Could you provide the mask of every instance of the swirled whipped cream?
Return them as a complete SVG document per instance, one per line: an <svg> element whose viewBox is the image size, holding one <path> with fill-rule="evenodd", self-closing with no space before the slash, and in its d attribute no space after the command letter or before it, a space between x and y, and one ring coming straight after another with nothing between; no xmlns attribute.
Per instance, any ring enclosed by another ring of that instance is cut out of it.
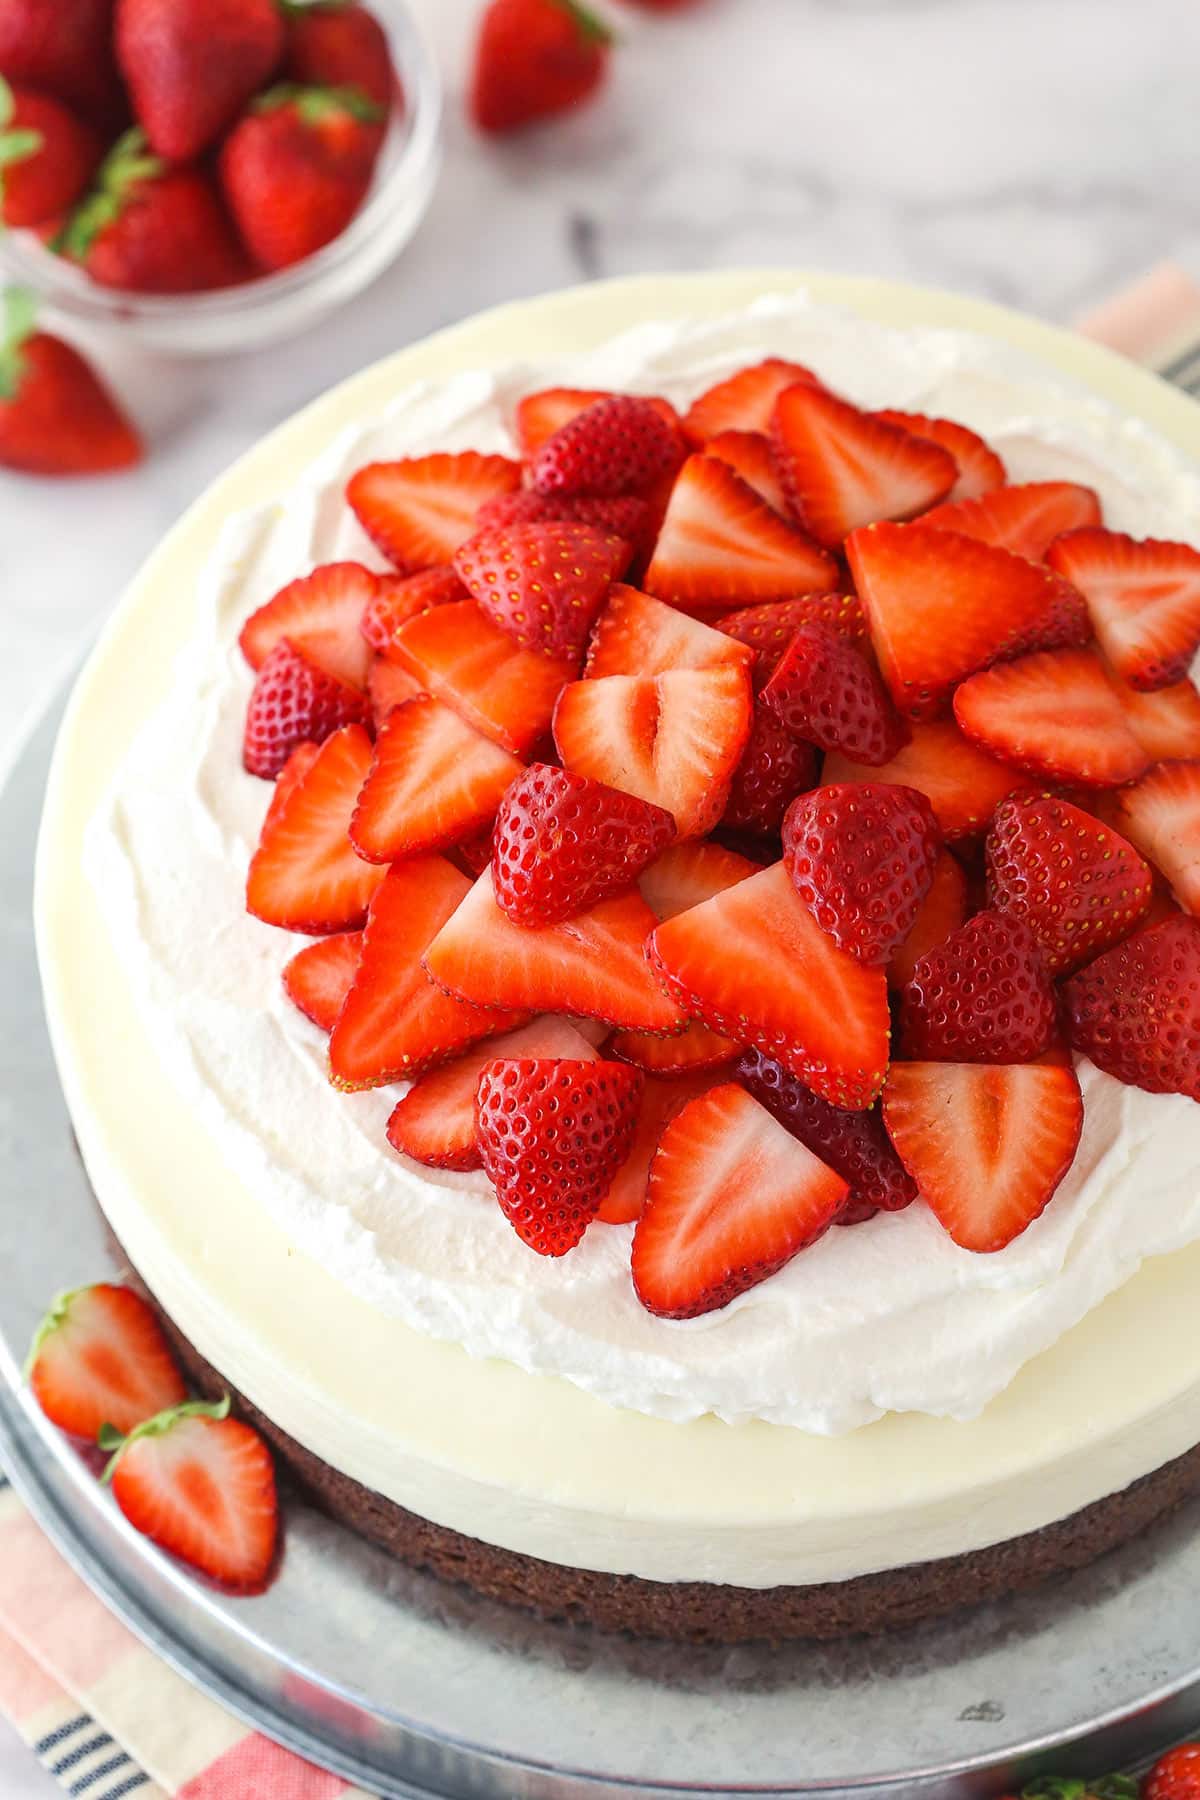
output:
<svg viewBox="0 0 1200 1800"><path fill-rule="evenodd" d="M956 1247L923 1205L832 1233L723 1310L683 1324L653 1318L638 1305L629 1277L630 1227L592 1226L580 1247L560 1262L541 1259L517 1240L481 1176L433 1172L393 1154L383 1130L400 1088L342 1096L325 1079L325 1038L285 1000L279 972L299 943L244 912L244 877L271 790L241 770L241 735L252 678L236 647L241 621L285 582L320 562L345 556L380 563L342 500L345 477L364 461L443 448L514 452L508 421L521 394L554 384L663 393L682 406L715 380L768 353L801 360L858 403L950 415L980 430L1003 455L1013 479L1070 478L1094 485L1114 528L1196 540L1200 474L1144 427L1003 345L946 330L894 330L807 302L801 294L711 324L647 324L588 357L516 365L399 393L386 413L327 445L304 483L271 507L232 520L220 537L195 600L195 628L170 691L137 740L87 838L86 871L166 1068L234 1169L297 1245L365 1301L471 1353L562 1376L614 1405L682 1422L710 1413L733 1423L756 1418L826 1435L848 1432L893 1409L968 1419L1144 1261L1200 1237L1200 1107L1181 1097L1148 1095L1081 1066L1087 1120L1076 1163L1043 1216L1002 1253L982 1257Z"/></svg>

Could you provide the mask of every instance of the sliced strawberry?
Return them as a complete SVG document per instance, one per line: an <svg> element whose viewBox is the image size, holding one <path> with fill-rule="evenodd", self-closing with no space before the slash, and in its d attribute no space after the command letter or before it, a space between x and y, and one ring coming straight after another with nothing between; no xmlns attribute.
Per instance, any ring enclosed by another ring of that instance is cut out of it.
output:
<svg viewBox="0 0 1200 1800"><path fill-rule="evenodd" d="M721 824L733 830L769 836L779 833L788 805L801 793L815 786L818 776L819 754L811 744L799 740L781 725L760 696L755 700L750 735L734 774Z"/></svg>
<svg viewBox="0 0 1200 1800"><path fill-rule="evenodd" d="M917 961L929 951L943 944L950 935L966 922L968 915L968 891L966 874L953 854L943 849L938 858L931 884L908 934L892 955L888 967L889 984L895 989L902 989L911 979Z"/></svg>
<svg viewBox="0 0 1200 1800"><path fill-rule="evenodd" d="M561 925L528 929L513 922L497 903L490 869L479 879L424 955L425 968L440 986L476 1006L498 1005L600 1019L615 1027L669 1033L682 1030L686 1021L677 1006L663 996L646 957L646 940L656 921L645 901L636 891L604 902Z"/></svg>
<svg viewBox="0 0 1200 1800"><path fill-rule="evenodd" d="M884 677L900 709L914 717L930 717L944 711L957 682L992 664L1050 643L1059 625L1074 638L1075 615L1066 610L1059 577L1008 552L951 533L931 530L924 521L914 526L879 525L854 534L846 548Z"/></svg>
<svg viewBox="0 0 1200 1800"><path fill-rule="evenodd" d="M1200 759L1200 694L1190 677L1154 692L1138 692L1114 676L1110 680L1127 726L1151 760Z"/></svg>
<svg viewBox="0 0 1200 1800"><path fill-rule="evenodd" d="M973 676L958 688L954 701L955 716L963 732L992 753L1032 773L1056 781L1102 787L1115 786L1137 779L1151 760L1132 733L1099 659L1089 650L1060 650L1035 654Z"/></svg>
<svg viewBox="0 0 1200 1800"><path fill-rule="evenodd" d="M1072 976L1063 988L1071 1046L1117 1080L1155 1093L1181 1093L1200 1101L1200 921L1189 915L1179 915L1136 933Z"/></svg>
<svg viewBox="0 0 1200 1800"><path fill-rule="evenodd" d="M651 955L670 994L708 1027L745 1045L762 1048L834 1104L857 1110L871 1105L881 1086L887 1066L890 1025L884 974L847 956L819 927L797 895L782 861L658 926L651 943Z"/></svg>
<svg viewBox="0 0 1200 1800"><path fill-rule="evenodd" d="M243 744L243 766L249 774L269 780L279 776L296 748L307 742L321 743L342 726L365 722L370 716L369 701L362 691L332 677L307 659L285 638L274 647L257 674L248 707Z"/></svg>
<svg viewBox="0 0 1200 1800"><path fill-rule="evenodd" d="M635 795L673 813L680 837L704 836L720 819L728 799L731 781L749 737L752 708L750 681L745 669L728 665L714 668L673 670L656 676L612 676L573 683L563 689L554 712L554 739L563 764L574 771Z"/></svg>
<svg viewBox="0 0 1200 1800"><path fill-rule="evenodd" d="M361 725L348 725L327 739L306 774L300 779L277 818L265 829L252 859L247 878L247 911L265 922L292 931L318 935L355 928L363 923L371 899L385 872L358 857L347 834L357 799L371 763L371 741Z"/></svg>
<svg viewBox="0 0 1200 1800"><path fill-rule="evenodd" d="M543 494L584 495L606 497L651 492L659 481L675 472L684 455L680 431L665 420L653 401L628 395L613 395L596 402L560 427L531 460L530 479L535 490Z"/></svg>
<svg viewBox="0 0 1200 1800"><path fill-rule="evenodd" d="M1031 777L999 761L964 736L953 719L913 722L911 740L890 763L875 769L836 754L827 757L823 779L830 784L850 782L886 783L915 789L928 797L946 840L954 840L986 831L997 806L1012 793L1037 791L1037 784Z"/></svg>
<svg viewBox="0 0 1200 1800"><path fill-rule="evenodd" d="M425 854L393 864L372 899L356 978L334 1025L329 1046L330 1077L336 1087L351 1090L408 1079L479 1040L514 1027L519 1022L512 1013L482 1006L473 1008L447 994L426 975L421 958L472 887L467 877L442 857Z"/></svg>
<svg viewBox="0 0 1200 1800"><path fill-rule="evenodd" d="M485 503L500 494L515 491L520 483L520 465L503 457L468 451L455 454L445 453L372 464L360 469L348 482L347 499L365 531L380 550L403 572L413 572L449 563L460 545L474 532L476 514Z"/></svg>
<svg viewBox="0 0 1200 1800"><path fill-rule="evenodd" d="M425 691L420 682L405 669L388 659L377 655L372 661L368 676L367 686L374 725L377 731L383 725L393 708L411 699L424 695Z"/></svg>
<svg viewBox="0 0 1200 1800"><path fill-rule="evenodd" d="M784 390L798 384L821 385L817 376L803 365L777 358L770 358L721 381L700 396L684 416L683 427L688 438L698 445L704 445L720 434L730 431L767 433L770 428L778 398Z"/></svg>
<svg viewBox="0 0 1200 1800"><path fill-rule="evenodd" d="M1054 481L1005 486L978 498L942 504L922 517L922 525L953 531L1034 561L1042 559L1052 541L1062 533L1101 523L1101 506L1093 489L1074 483Z"/></svg>
<svg viewBox="0 0 1200 1800"><path fill-rule="evenodd" d="M387 1136L394 1150L430 1167L467 1171L481 1167L475 1129L476 1095L482 1070L495 1059L556 1058L585 1061L598 1059L598 1053L567 1020L546 1015L521 1029L476 1045L452 1061L421 1076L397 1104L388 1121Z"/></svg>
<svg viewBox="0 0 1200 1800"><path fill-rule="evenodd" d="M861 1223L878 1212L904 1210L917 1196L916 1185L893 1150L877 1107L865 1112L844 1112L817 1096L796 1076L758 1050L748 1050L739 1061L736 1074L749 1093L810 1150L850 1185L837 1224Z"/></svg>
<svg viewBox="0 0 1200 1800"><path fill-rule="evenodd" d="M821 787L794 800L783 823L784 860L797 893L818 924L846 952L864 963L885 965L911 929L932 882L942 838L929 799L915 790L887 784L847 784Z"/></svg>
<svg viewBox="0 0 1200 1800"><path fill-rule="evenodd" d="M376 591L365 607L360 622L361 634L369 648L388 656L396 632L402 624L434 606L467 599L467 592L451 566L427 569L413 576L376 576Z"/></svg>
<svg viewBox="0 0 1200 1800"><path fill-rule="evenodd" d="M643 1085L640 1071L602 1060L507 1059L490 1062L481 1073L476 1104L476 1133L482 1164L494 1185L501 1208L523 1242L539 1254L557 1258L576 1246L594 1217L633 1143Z"/></svg>
<svg viewBox="0 0 1200 1800"><path fill-rule="evenodd" d="M799 627L762 692L763 703L790 735L827 751L840 751L860 763L878 767L892 761L909 737L909 730L897 713L880 678L865 656L829 624L813 621Z"/></svg>
<svg viewBox="0 0 1200 1800"><path fill-rule="evenodd" d="M617 583L609 591L608 598L593 628L584 674L591 679L612 675L656 675L672 669L719 667L725 665L748 667L753 657L750 649L698 620L631 587Z"/></svg>
<svg viewBox="0 0 1200 1800"><path fill-rule="evenodd" d="M713 628L748 646L755 655L754 675L756 687L761 687L769 679L796 630L802 625L811 622L826 623L849 641L861 647L870 644L866 620L856 596L839 593L815 593L735 611L712 621Z"/></svg>
<svg viewBox="0 0 1200 1800"><path fill-rule="evenodd" d="M251 615L240 632L239 644L252 669L259 670L280 641L286 639L311 663L336 680L361 689L365 686L370 652L362 631L363 615L376 598L379 578L358 563L346 562L320 566L309 575L291 582Z"/></svg>
<svg viewBox="0 0 1200 1800"><path fill-rule="evenodd" d="M674 485L654 553L643 581L648 592L690 610L722 613L738 602L772 601L835 584L836 564L794 525L782 519L724 460L695 454L685 463Z"/></svg>
<svg viewBox="0 0 1200 1800"><path fill-rule="evenodd" d="M1113 669L1134 689L1155 690L1183 680L1200 649L1200 551L1186 544L1153 540L1138 541L1121 533L1082 527L1057 538L1046 553L1048 563L1084 595L1100 646Z"/></svg>
<svg viewBox="0 0 1200 1800"><path fill-rule="evenodd" d="M634 495L607 497L544 495L528 489L497 497L481 508L476 520L477 532L505 529L517 525L567 522L583 524L622 538L630 545L640 549L645 548L654 536L654 523L650 506L646 500Z"/></svg>
<svg viewBox="0 0 1200 1800"><path fill-rule="evenodd" d="M614 1035L608 1046L609 1053L618 1060L629 1063L650 1074L666 1078L726 1068L737 1055L739 1047L731 1040L693 1021L683 1033L668 1037L636 1032L621 1032Z"/></svg>
<svg viewBox="0 0 1200 1800"><path fill-rule="evenodd" d="M709 1072L697 1072L672 1079L647 1076L632 1145L626 1158L614 1177L596 1216L599 1221L611 1224L631 1223L641 1215L646 1199L650 1167L664 1128L689 1102L719 1083L720 1076Z"/></svg>
<svg viewBox="0 0 1200 1800"><path fill-rule="evenodd" d="M517 406L514 423L515 433L523 455L530 461L549 439L573 419L599 402L613 397L609 391L558 388L538 391L523 398ZM667 424L678 430L679 418L670 402L658 396L650 396L650 402Z"/></svg>
<svg viewBox="0 0 1200 1800"><path fill-rule="evenodd" d="M951 490L959 474L954 458L937 444L888 423L823 390L803 385L786 390L778 399L772 430L775 455L794 516L819 543L837 549L852 531L879 521L908 519L936 504Z"/></svg>
<svg viewBox="0 0 1200 1800"><path fill-rule="evenodd" d="M1018 917L984 910L919 959L901 995L901 1026L904 1055L915 1060L1008 1063L1032 1061L1053 1042L1056 1022L1055 996L1033 932Z"/></svg>
<svg viewBox="0 0 1200 1800"><path fill-rule="evenodd" d="M633 795L557 767L537 763L513 780L503 797L493 835L493 878L497 901L510 917L525 926L551 926L627 889L676 836L672 814Z"/></svg>
<svg viewBox="0 0 1200 1800"><path fill-rule="evenodd" d="M140 1424L126 1437L115 1431L101 1434L101 1447L116 1451L105 1473L121 1512L139 1532L176 1557L234 1591L247 1592L262 1589L273 1563L278 1535L278 1506L273 1461L263 1438L249 1425L229 1417L229 1396L219 1403L189 1401Z"/></svg>
<svg viewBox="0 0 1200 1800"><path fill-rule="evenodd" d="M377 863L450 846L476 835L493 820L507 788L523 772L520 760L477 732L447 706L428 694L394 707L378 733L372 764L350 824L350 839L362 857Z"/></svg>
<svg viewBox="0 0 1200 1800"><path fill-rule="evenodd" d="M461 547L455 558L455 569L482 612L512 639L526 649L578 664L592 625L614 580L629 566L630 546L622 539L583 524L551 523L522 525L477 534Z"/></svg>
<svg viewBox="0 0 1200 1800"><path fill-rule="evenodd" d="M847 1184L794 1137L736 1083L727 1083L690 1102L666 1125L651 1165L646 1203L633 1235L632 1268L635 1290L644 1308L658 1316L683 1319L717 1310L778 1271L800 1251L817 1240L834 1221L846 1198Z"/></svg>
<svg viewBox="0 0 1200 1800"><path fill-rule="evenodd" d="M321 1030L331 1032L356 976L361 956L363 934L357 931L340 933L318 940L299 951L286 965L283 972L283 984L288 996L301 1012Z"/></svg>
<svg viewBox="0 0 1200 1800"><path fill-rule="evenodd" d="M958 477L947 498L951 502L973 499L1004 485L1007 480L1007 473L1003 462L982 437L960 423L927 415L883 408L875 416L916 436L933 441L951 454L958 468Z"/></svg>
<svg viewBox="0 0 1200 1800"><path fill-rule="evenodd" d="M527 753L549 730L558 693L575 676L575 666L520 647L471 601L437 607L402 626L393 643L393 655L424 688L449 706L478 731L518 756Z"/></svg>
<svg viewBox="0 0 1200 1800"><path fill-rule="evenodd" d="M97 1284L58 1295L36 1331L25 1369L32 1393L44 1415L62 1430L94 1443L102 1426L109 1422L123 1432L186 1398L186 1386L152 1308L132 1290L110 1284Z"/></svg>
<svg viewBox="0 0 1200 1800"><path fill-rule="evenodd" d="M1130 933L1145 913L1151 899L1152 873L1131 845L1116 832L1063 799L1046 796L1007 800L997 811L987 841L989 905L1026 923L1037 938L1046 968L1054 976L1078 966Z"/></svg>
<svg viewBox="0 0 1200 1800"><path fill-rule="evenodd" d="M291 794L311 767L319 752L319 744L303 740L291 753L276 779L269 804L260 833L261 838L277 822Z"/></svg>
<svg viewBox="0 0 1200 1800"><path fill-rule="evenodd" d="M455 846L450 854L452 858L474 880L490 865L492 856L492 829L488 830Z"/></svg>
<svg viewBox="0 0 1200 1800"><path fill-rule="evenodd" d="M788 501L775 463L770 438L763 431L725 430L709 440L705 446L705 453L727 463L770 506L784 518L789 514Z"/></svg>
<svg viewBox="0 0 1200 1800"><path fill-rule="evenodd" d="M892 1141L934 1215L955 1242L967 1250L988 1254L1005 1248L1042 1213L1074 1161L1083 1124L1083 1104L1074 1070L1051 1066L1012 1066L920 1062L893 1065L883 1097L883 1116Z"/></svg>
<svg viewBox="0 0 1200 1800"><path fill-rule="evenodd" d="M1117 797L1117 814L1123 831L1166 878L1181 904L1193 913L1200 913L1200 761L1159 764Z"/></svg>

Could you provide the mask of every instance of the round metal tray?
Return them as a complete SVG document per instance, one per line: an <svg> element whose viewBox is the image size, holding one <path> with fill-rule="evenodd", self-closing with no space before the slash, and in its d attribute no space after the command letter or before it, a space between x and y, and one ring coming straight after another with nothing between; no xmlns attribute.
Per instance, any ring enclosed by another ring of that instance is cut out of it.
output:
<svg viewBox="0 0 1200 1800"><path fill-rule="evenodd" d="M1142 1542L1051 1588L890 1638L827 1646L688 1651L544 1626L406 1569L293 1499L286 1503L286 1550L279 1578L263 1597L235 1601L197 1582L129 1530L77 1451L44 1423L20 1385L19 1366L37 1317L56 1289L113 1273L116 1261L73 1143L42 1017L29 914L33 846L49 754L60 706L37 727L0 798L0 1268L0 1454L37 1518L83 1577L136 1633L207 1692L268 1735L384 1796L528 1800L614 1800L644 1793L984 1795L1065 1761L1088 1772L1145 1758L1200 1724L1200 1509L1192 1507Z"/></svg>

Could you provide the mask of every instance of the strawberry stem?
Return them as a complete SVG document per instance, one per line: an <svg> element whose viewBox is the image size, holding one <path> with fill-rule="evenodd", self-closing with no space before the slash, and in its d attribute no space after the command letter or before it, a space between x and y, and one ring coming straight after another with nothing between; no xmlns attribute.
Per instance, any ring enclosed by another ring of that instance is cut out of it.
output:
<svg viewBox="0 0 1200 1800"><path fill-rule="evenodd" d="M19 388L24 366L23 346L35 329L37 312L37 298L28 288L10 287L3 291L3 325L0 334L0 400L11 400ZM74 1295L67 1293L58 1297L35 1337L34 1346L30 1354L30 1362L43 1338L62 1318L56 1314L60 1307L64 1309Z"/></svg>
<svg viewBox="0 0 1200 1800"><path fill-rule="evenodd" d="M11 85L0 75L0 200L3 196L2 173L5 167L35 154L42 148L44 139L42 133L29 129L8 130L15 115L15 100Z"/></svg>
<svg viewBox="0 0 1200 1800"><path fill-rule="evenodd" d="M557 4L567 13L587 41L605 47L611 46L615 41L616 34L610 27L579 0L555 0Z"/></svg>
<svg viewBox="0 0 1200 1800"><path fill-rule="evenodd" d="M161 159L149 152L145 132L139 127L134 127L119 138L101 166L92 192L75 211L50 246L58 252L76 259L83 258L100 232L119 217L133 188L144 181L153 180L163 173L165 166Z"/></svg>
<svg viewBox="0 0 1200 1800"><path fill-rule="evenodd" d="M372 123L380 121L385 115L385 109L359 89L351 86L335 87L306 87L289 83L280 83L263 93L253 104L252 111L263 114L293 104L304 123L315 125L339 112L348 113L359 122Z"/></svg>
<svg viewBox="0 0 1200 1800"><path fill-rule="evenodd" d="M163 1411L141 1423L125 1436L114 1426L108 1423L102 1425L97 1436L98 1448L113 1452L100 1479L104 1485L109 1483L121 1458L128 1447L140 1439L164 1435L180 1420L197 1417L220 1421L228 1417L231 1407L230 1395L226 1394L220 1402L189 1401Z"/></svg>

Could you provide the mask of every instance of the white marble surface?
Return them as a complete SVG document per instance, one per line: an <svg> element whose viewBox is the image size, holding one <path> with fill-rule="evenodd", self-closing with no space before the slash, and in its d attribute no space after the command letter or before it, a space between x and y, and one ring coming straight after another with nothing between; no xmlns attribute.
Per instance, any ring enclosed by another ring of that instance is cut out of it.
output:
<svg viewBox="0 0 1200 1800"><path fill-rule="evenodd" d="M480 144L462 118L459 100L476 0L415 0L437 42L450 88L447 164L431 213L406 255L370 292L330 323L271 352L222 364L148 362L110 354L104 359L148 428L155 453L137 474L95 484L51 484L0 474L0 764L154 542L219 470L266 429L333 382L395 347L489 304L604 274L776 263L897 276L991 297L1063 321L1167 255L1200 269L1200 190L1195 181L1196 66L1200 66L1200 13L1195 0L780 0L701 0L693 12L663 19L600 0L623 32L613 82L600 102L578 117L503 147ZM22 1800L56 1791L0 1732L0 1794Z"/></svg>

